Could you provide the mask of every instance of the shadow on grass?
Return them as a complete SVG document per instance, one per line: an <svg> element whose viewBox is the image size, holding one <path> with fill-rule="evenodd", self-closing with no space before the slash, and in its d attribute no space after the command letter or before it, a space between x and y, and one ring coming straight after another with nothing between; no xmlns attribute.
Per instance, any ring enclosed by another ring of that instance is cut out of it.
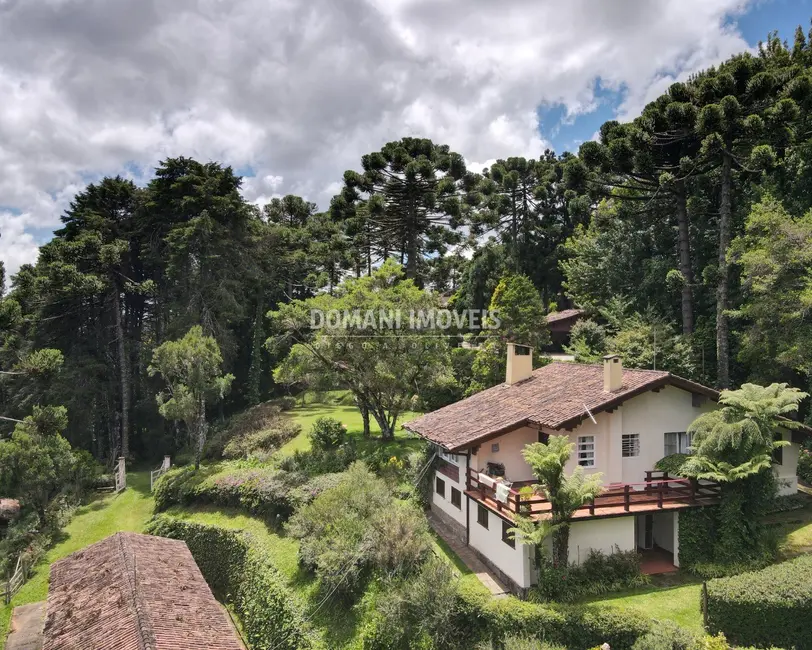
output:
<svg viewBox="0 0 812 650"><path fill-rule="evenodd" d="M577 602L585 604L607 603L632 596L643 596L658 593L666 593L670 591L689 586L697 586L702 584L703 579L685 571L680 571L675 573L652 576L652 583L646 586L588 597Z"/></svg>

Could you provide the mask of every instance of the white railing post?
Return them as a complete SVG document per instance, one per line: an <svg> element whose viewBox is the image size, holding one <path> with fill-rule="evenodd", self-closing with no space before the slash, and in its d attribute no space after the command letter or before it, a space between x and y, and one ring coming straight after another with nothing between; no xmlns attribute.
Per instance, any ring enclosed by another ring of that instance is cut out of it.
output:
<svg viewBox="0 0 812 650"><path fill-rule="evenodd" d="M165 455L162 464L157 470L150 471L150 490L153 491L155 482L171 468L171 460L169 455Z"/></svg>
<svg viewBox="0 0 812 650"><path fill-rule="evenodd" d="M124 457L119 457L118 462L115 478L115 489L116 493L123 491L126 487L126 462Z"/></svg>

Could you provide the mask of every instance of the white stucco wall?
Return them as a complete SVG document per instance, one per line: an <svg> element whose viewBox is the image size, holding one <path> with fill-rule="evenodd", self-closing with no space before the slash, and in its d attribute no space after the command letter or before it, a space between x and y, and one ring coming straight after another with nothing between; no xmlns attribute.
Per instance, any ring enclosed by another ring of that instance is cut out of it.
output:
<svg viewBox="0 0 812 650"><path fill-rule="evenodd" d="M672 553L674 552L675 524L675 519L676 511L667 511L653 514L653 533L654 543L661 548Z"/></svg>
<svg viewBox="0 0 812 650"><path fill-rule="evenodd" d="M506 479L510 481L525 481L534 479L531 469L522 456L522 451L526 445L538 441L538 430L527 427L522 427L498 437L481 443L477 454L472 456L471 465L474 469L484 472L488 462L504 463ZM493 445L498 445L498 451L493 451Z"/></svg>
<svg viewBox="0 0 812 650"><path fill-rule="evenodd" d="M570 529L569 552L569 562L575 564L579 564L588 557L590 550L594 549L609 555L617 550L624 551L631 551L637 548L635 537L635 516L624 516L623 517L605 518L573 523Z"/></svg>
<svg viewBox="0 0 812 650"><path fill-rule="evenodd" d="M478 523L477 516L477 502L468 498L469 514L470 518L469 545L478 551L499 569L515 582L519 587L524 588L531 586L533 580L532 561L532 548L516 540L515 548L512 548L502 540L502 518L492 512L488 512L488 529Z"/></svg>
<svg viewBox="0 0 812 650"><path fill-rule="evenodd" d="M464 527L467 525L466 518L466 504L468 497L464 494L466 486L466 468L467 456L463 455L459 455L460 460L459 471L459 481L455 482L450 478L440 472L435 470L432 485L432 507L441 511L452 518ZM460 498L461 507L457 508L451 501L451 489L456 487L460 492ZM437 477L445 482L445 497L440 496L436 490L436 481Z"/></svg>
<svg viewBox="0 0 812 650"><path fill-rule="evenodd" d="M774 469L778 482L779 495L788 495L797 493L797 468L800 451L800 444L792 443L782 449L782 465L774 465ZM791 441L791 432L783 432L783 439L787 441Z"/></svg>

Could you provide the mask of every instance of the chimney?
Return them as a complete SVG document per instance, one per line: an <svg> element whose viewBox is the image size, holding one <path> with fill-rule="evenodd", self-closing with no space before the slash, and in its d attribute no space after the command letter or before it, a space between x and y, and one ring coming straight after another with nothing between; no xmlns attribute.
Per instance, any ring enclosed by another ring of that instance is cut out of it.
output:
<svg viewBox="0 0 812 650"><path fill-rule="evenodd" d="M623 369L621 357L618 355L608 355L603 357L604 381L604 391L609 392L614 392L622 388L623 382Z"/></svg>
<svg viewBox="0 0 812 650"><path fill-rule="evenodd" d="M511 385L528 378L532 375L533 366L532 359L532 347L509 342L507 348L506 384Z"/></svg>

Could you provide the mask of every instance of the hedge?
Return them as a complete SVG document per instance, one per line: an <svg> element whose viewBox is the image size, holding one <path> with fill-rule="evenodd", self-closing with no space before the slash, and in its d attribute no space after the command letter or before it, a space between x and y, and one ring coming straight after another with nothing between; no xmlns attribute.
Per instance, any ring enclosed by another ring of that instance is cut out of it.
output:
<svg viewBox="0 0 812 650"><path fill-rule="evenodd" d="M249 534L177 519L164 515L153 517L147 528L147 533L185 541L209 586L220 600L232 603L243 625L244 634L251 647L285 650L308 649L312 647L311 637L306 627L304 615L293 594L285 584L285 580L257 546Z"/></svg>
<svg viewBox="0 0 812 650"><path fill-rule="evenodd" d="M203 504L240 508L252 514L268 519L286 519L300 506L310 502L319 493L335 484L339 478L334 474L326 474L310 478L306 475L265 466L257 466L245 461L228 461L196 470L192 467L173 469L158 480L154 489L155 508L158 513L176 505L183 506Z"/></svg>
<svg viewBox="0 0 812 650"><path fill-rule="evenodd" d="M490 642L498 645L506 636L522 636L564 646L570 650L585 650L607 643L615 650L629 650L636 640L651 629L652 620L636 612L611 608L575 605L569 606L554 606L523 601L513 597L495 599L481 592L461 588L457 612L463 626L472 636L474 642Z"/></svg>
<svg viewBox="0 0 812 650"><path fill-rule="evenodd" d="M707 626L710 633L723 632L734 645L794 647L798 650L812 650L812 637L810 625L812 618L812 556L802 556L797 559L774 565L762 570L722 579L712 580L707 583Z"/></svg>

